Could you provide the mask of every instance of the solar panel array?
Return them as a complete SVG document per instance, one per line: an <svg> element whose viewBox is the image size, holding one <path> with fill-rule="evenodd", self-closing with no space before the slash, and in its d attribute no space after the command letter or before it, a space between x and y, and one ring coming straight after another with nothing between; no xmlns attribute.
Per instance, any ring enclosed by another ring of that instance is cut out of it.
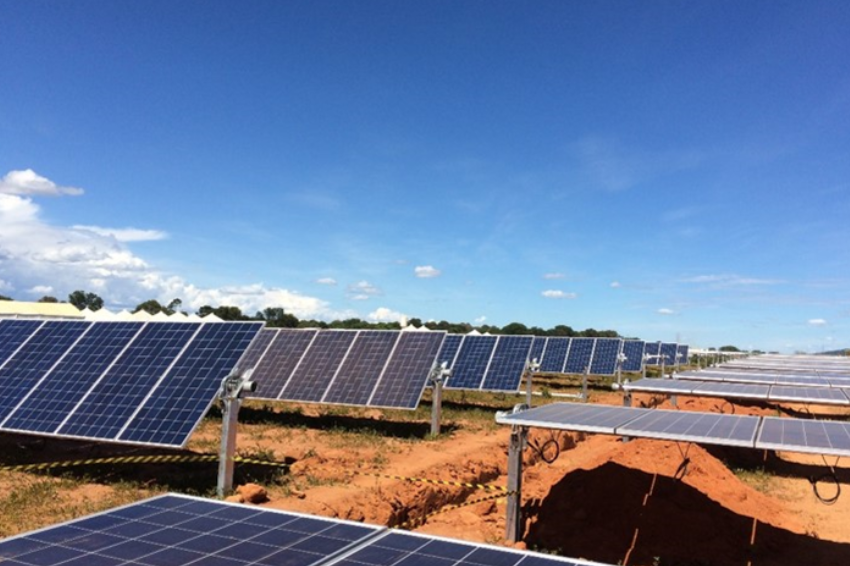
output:
<svg viewBox="0 0 850 566"><path fill-rule="evenodd" d="M801 386L792 386L768 384L715 381L700 381L688 379L669 379L647 378L622 385L623 389L630 392L641 392L727 398L735 398L776 402L790 402L829 405L850 406L850 391L840 388Z"/></svg>
<svg viewBox="0 0 850 566"><path fill-rule="evenodd" d="M275 331L264 351L243 364L254 363L253 380L257 382L257 390L251 395L258 398L302 402L393 408L416 409L446 334L442 332L409 332L374 330L279 329Z"/></svg>
<svg viewBox="0 0 850 566"><path fill-rule="evenodd" d="M448 335L438 358L442 362L446 362L452 373L445 385L446 389L467 390L476 390L496 392L516 392L519 388L532 348L534 337L507 335L494 336L486 335Z"/></svg>
<svg viewBox="0 0 850 566"><path fill-rule="evenodd" d="M540 363L539 373L556 373L579 374L587 372L594 375L612 375L616 372L619 355L624 356L622 371L636 372L641 370L644 362L643 358L645 342L637 340L624 340L620 338L554 337L535 337L532 354Z"/></svg>
<svg viewBox="0 0 850 566"><path fill-rule="evenodd" d="M850 423L844 422L725 414L566 403L556 403L511 414L497 414L496 421L501 424L668 440L750 448L843 456L850 456Z"/></svg>
<svg viewBox="0 0 850 566"><path fill-rule="evenodd" d="M386 528L289 512L251 507L181 495L168 494L0 541L0 561L17 566L116 566L120 565L165 566L188 564L205 564L221 566L387 566L391 565L426 566L540 566L589 565L586 561L392 530Z"/></svg>
<svg viewBox="0 0 850 566"><path fill-rule="evenodd" d="M638 340L624 340L622 348L622 354L624 355L625 359L623 363L622 370L628 372L639 372L643 367L644 354L646 343Z"/></svg>
<svg viewBox="0 0 850 566"><path fill-rule="evenodd" d="M159 446L183 446L213 401L223 378L227 376L260 329L263 323L120 322L101 322L54 320L0 320L0 387L5 393L0 399L0 430L5 431Z"/></svg>

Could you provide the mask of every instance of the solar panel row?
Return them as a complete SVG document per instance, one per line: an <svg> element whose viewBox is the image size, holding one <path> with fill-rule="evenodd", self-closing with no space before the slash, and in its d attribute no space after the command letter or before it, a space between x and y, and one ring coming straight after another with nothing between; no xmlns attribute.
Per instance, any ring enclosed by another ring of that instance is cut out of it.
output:
<svg viewBox="0 0 850 566"><path fill-rule="evenodd" d="M262 353L249 352L240 364L245 368L255 363L252 378L258 385L253 397L289 401L395 408L416 409L445 336L444 332L410 332L371 330L280 329L274 331Z"/></svg>
<svg viewBox="0 0 850 566"><path fill-rule="evenodd" d="M390 565L445 566L575 566L591 564L585 561L391 530L381 527L275 510L261 509L181 495L168 494L0 541L0 561L17 566L116 566L120 565L165 566L188 564L287 566L384 566Z"/></svg>
<svg viewBox="0 0 850 566"><path fill-rule="evenodd" d="M449 389L490 391L497 392L516 392L519 388L532 346L534 338L529 336L448 335L438 356L439 363L445 362L452 372L444 387Z"/></svg>
<svg viewBox="0 0 850 566"><path fill-rule="evenodd" d="M565 403L556 403L511 414L497 414L496 421L501 424L606 434L752 448L842 456L850 456L850 423L845 422L722 414Z"/></svg>
<svg viewBox="0 0 850 566"><path fill-rule="evenodd" d="M622 385L625 391L728 398L737 398L779 402L793 402L817 404L850 406L850 392L841 388L793 386L713 381L700 381L688 379L665 379L647 378Z"/></svg>
<svg viewBox="0 0 850 566"><path fill-rule="evenodd" d="M229 373L261 327L261 323L119 322L0 320L0 387L5 393L0 399L0 430L148 445L183 446L213 401L222 379Z"/></svg>
<svg viewBox="0 0 850 566"><path fill-rule="evenodd" d="M601 338L535 337L532 352L532 359L536 358L540 364L540 373L564 373L579 374L588 371L595 375L613 375L616 371L618 360L623 355L622 367L623 371L640 371L642 367L645 342L636 340L625 340L618 338Z"/></svg>

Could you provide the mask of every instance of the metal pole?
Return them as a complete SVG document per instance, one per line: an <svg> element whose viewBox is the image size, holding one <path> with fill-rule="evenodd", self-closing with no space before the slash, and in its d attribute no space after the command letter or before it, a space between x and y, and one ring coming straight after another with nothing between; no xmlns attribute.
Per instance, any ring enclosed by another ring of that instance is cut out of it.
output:
<svg viewBox="0 0 850 566"><path fill-rule="evenodd" d="M514 426L511 431L508 458L508 473L507 484L508 494L506 508L506 538L508 542L515 543L522 539L523 527L521 517L521 495L522 473L522 455L528 430L527 428Z"/></svg>
<svg viewBox="0 0 850 566"><path fill-rule="evenodd" d="M525 367L526 379L526 404L529 409L532 405L532 382L533 374L539 369L540 365L536 357L531 362L527 362Z"/></svg>
<svg viewBox="0 0 850 566"><path fill-rule="evenodd" d="M222 498L233 490L234 459L236 448L237 418L241 400L225 394L222 399L223 423L221 444L219 458L219 464L217 488L217 495Z"/></svg>
<svg viewBox="0 0 850 566"><path fill-rule="evenodd" d="M438 436L441 431L441 415L442 393L442 388L443 384L442 377L439 377L433 381L432 400L431 436Z"/></svg>

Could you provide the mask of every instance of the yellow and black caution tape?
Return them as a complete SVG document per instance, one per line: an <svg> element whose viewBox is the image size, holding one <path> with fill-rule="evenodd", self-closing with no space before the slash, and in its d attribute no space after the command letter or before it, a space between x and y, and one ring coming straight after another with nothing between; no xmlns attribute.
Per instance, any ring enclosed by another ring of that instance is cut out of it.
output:
<svg viewBox="0 0 850 566"><path fill-rule="evenodd" d="M415 483L425 483L435 485L439 485L470 488L479 490L492 491L497 491L502 492L507 495L510 492L504 487L487 485L483 484L430 479L381 474L356 470L352 470L350 473L357 475L371 476L386 479L390 479Z"/></svg>
<svg viewBox="0 0 850 566"><path fill-rule="evenodd" d="M213 462L219 461L219 456L215 454L194 454L190 455L143 455L97 458L28 464L10 465L0 465L0 471L40 471L58 468L77 467L110 464L172 463ZM288 469L289 465L282 462L235 456L233 461L241 463L257 465L263 465Z"/></svg>
<svg viewBox="0 0 850 566"><path fill-rule="evenodd" d="M508 494L496 494L457 504L448 505L426 514L418 518L412 519L394 526L391 528L399 529L410 530L423 525L429 518L442 513L488 501L504 499Z"/></svg>

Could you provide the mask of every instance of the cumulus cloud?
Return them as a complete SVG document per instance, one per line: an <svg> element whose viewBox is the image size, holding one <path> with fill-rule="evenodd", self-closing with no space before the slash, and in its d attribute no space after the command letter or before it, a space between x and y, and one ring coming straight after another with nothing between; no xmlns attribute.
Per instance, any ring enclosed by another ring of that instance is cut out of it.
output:
<svg viewBox="0 0 850 566"><path fill-rule="evenodd" d="M478 317L473 321L475 325L480 325L484 323L487 319L487 317L482 315L483 316Z"/></svg>
<svg viewBox="0 0 850 566"><path fill-rule="evenodd" d="M416 266L414 269L415 276L419 278L433 278L437 277L441 275L441 271L437 269L430 265L426 265L424 266Z"/></svg>
<svg viewBox="0 0 850 566"><path fill-rule="evenodd" d="M577 294L572 292L565 292L561 290L546 290L541 293L541 295L546 298L559 299L575 299L577 296Z"/></svg>
<svg viewBox="0 0 850 566"><path fill-rule="evenodd" d="M658 314L667 316L676 314L677 313L673 310L668 308L659 308L657 311Z"/></svg>
<svg viewBox="0 0 850 566"><path fill-rule="evenodd" d="M130 228L108 228L95 226L75 225L71 229L82 231L89 231L102 236L112 237L121 242L128 242L151 241L162 240L168 237L167 233L157 230Z"/></svg>
<svg viewBox="0 0 850 566"><path fill-rule="evenodd" d="M28 290L29 293L36 294L47 295L52 294L54 290L52 286L46 285L37 285Z"/></svg>
<svg viewBox="0 0 850 566"><path fill-rule="evenodd" d="M364 280L348 286L347 291L350 299L360 301L369 299L370 297L379 296L383 293L379 288Z"/></svg>
<svg viewBox="0 0 850 566"><path fill-rule="evenodd" d="M821 318L817 318L815 319L810 319L808 320L808 324L812 326L823 326L827 324L826 320Z"/></svg>
<svg viewBox="0 0 850 566"><path fill-rule="evenodd" d="M385 307L380 307L367 315L367 319L374 322L401 322L402 320L408 318L404 314Z"/></svg>
<svg viewBox="0 0 850 566"><path fill-rule="evenodd" d="M330 277L323 277L325 278L320 278L315 281L317 284L331 286L336 286L338 282L334 279Z"/></svg>
<svg viewBox="0 0 850 566"><path fill-rule="evenodd" d="M547 273L543 275L543 279L550 280L554 280L561 279L565 278L565 275L561 273Z"/></svg>
<svg viewBox="0 0 850 566"><path fill-rule="evenodd" d="M610 283L610 287L613 288L619 288L622 286L620 282L618 281L614 281Z"/></svg>
<svg viewBox="0 0 850 566"><path fill-rule="evenodd" d="M39 175L31 169L13 170L8 172L4 177L0 178L0 194L18 195L25 196L29 195L44 196L53 196L70 195L74 196L83 194L83 189L66 186L61 186L46 178Z"/></svg>

